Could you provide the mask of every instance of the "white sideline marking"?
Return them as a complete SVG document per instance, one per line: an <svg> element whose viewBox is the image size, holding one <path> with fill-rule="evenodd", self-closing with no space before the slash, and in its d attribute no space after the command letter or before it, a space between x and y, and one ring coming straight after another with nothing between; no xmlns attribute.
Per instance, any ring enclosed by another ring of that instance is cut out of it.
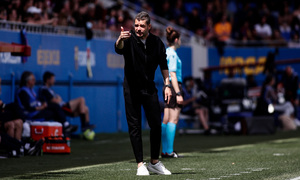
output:
<svg viewBox="0 0 300 180"><path fill-rule="evenodd" d="M236 173L234 174L230 174L230 176L240 176L242 174Z"/></svg>
<svg viewBox="0 0 300 180"><path fill-rule="evenodd" d="M280 143L293 142L299 141L299 138L290 138L288 139L281 139L270 141L271 142L276 143Z"/></svg>
<svg viewBox="0 0 300 180"><path fill-rule="evenodd" d="M195 168L183 168L180 170L188 170L186 171L191 170L195 170Z"/></svg>
<svg viewBox="0 0 300 180"><path fill-rule="evenodd" d="M284 156L286 154L280 153L274 153L273 156Z"/></svg>
<svg viewBox="0 0 300 180"><path fill-rule="evenodd" d="M242 149L252 147L255 145L253 144L248 144L244 145L231 146L219 148L210 149L213 151L223 151L237 149Z"/></svg>
<svg viewBox="0 0 300 180"><path fill-rule="evenodd" d="M300 176L292 179L289 180L300 180Z"/></svg>
<svg viewBox="0 0 300 180"><path fill-rule="evenodd" d="M248 174L252 172L244 171L246 172L239 172L242 174Z"/></svg>
<svg viewBox="0 0 300 180"><path fill-rule="evenodd" d="M246 144L244 145L230 146L218 148L214 148L210 150L215 151L224 151L228 150L241 149L245 148L252 147L257 144ZM290 138L288 139L281 139L269 141L267 142L276 143L285 143L289 142L289 143L297 141L299 141L299 138ZM264 141L263 143L265 143Z"/></svg>
<svg viewBox="0 0 300 180"><path fill-rule="evenodd" d="M132 169L120 169L120 171L130 171Z"/></svg>
<svg viewBox="0 0 300 180"><path fill-rule="evenodd" d="M248 174L257 172L270 169L271 168L245 168L248 170L252 170L249 172L250 171L245 171L237 173L235 173L227 175L223 175L217 178L209 178L209 180L221 179L228 178L235 176L239 176L244 174ZM300 180L300 179L294 179L296 180Z"/></svg>

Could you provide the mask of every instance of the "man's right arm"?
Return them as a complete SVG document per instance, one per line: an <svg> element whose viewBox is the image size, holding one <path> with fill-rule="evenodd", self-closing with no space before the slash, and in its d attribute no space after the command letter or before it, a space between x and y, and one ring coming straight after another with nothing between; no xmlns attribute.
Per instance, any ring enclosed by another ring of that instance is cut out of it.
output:
<svg viewBox="0 0 300 180"><path fill-rule="evenodd" d="M121 31L120 35L115 44L115 51L119 54L123 54L122 51L122 50L124 47L124 40L128 39L129 37L130 39L131 33L128 31L124 31L124 29L125 28L121 27Z"/></svg>
<svg viewBox="0 0 300 180"><path fill-rule="evenodd" d="M119 49L123 49L124 47L124 41L119 37L116 42L116 48Z"/></svg>

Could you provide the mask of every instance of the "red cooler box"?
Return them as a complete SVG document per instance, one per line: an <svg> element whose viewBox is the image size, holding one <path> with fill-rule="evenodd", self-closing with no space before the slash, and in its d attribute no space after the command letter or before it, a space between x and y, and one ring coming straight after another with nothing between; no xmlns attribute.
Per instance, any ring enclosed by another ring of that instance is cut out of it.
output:
<svg viewBox="0 0 300 180"><path fill-rule="evenodd" d="M63 136L62 128L62 124L58 122L52 122L46 121L48 122L42 122L36 121L31 123L31 138L34 140L40 140L41 138L48 137Z"/></svg>

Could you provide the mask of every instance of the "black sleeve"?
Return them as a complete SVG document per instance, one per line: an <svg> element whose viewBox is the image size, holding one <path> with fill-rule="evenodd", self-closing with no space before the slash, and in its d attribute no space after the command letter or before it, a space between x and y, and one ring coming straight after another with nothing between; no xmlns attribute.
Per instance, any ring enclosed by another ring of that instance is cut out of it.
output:
<svg viewBox="0 0 300 180"><path fill-rule="evenodd" d="M130 45L129 42L131 38L124 40L124 45L123 49L118 49L116 46L116 41L114 44L115 52L118 54L123 55L125 55L123 54L127 52Z"/></svg>
<svg viewBox="0 0 300 180"><path fill-rule="evenodd" d="M39 97L42 102L47 102L47 103L51 102L51 100L55 97L46 89L41 89L40 92Z"/></svg>
<svg viewBox="0 0 300 180"><path fill-rule="evenodd" d="M293 93L292 91L293 95L293 98L294 100L297 99L298 84L299 83L298 80L298 75L296 75L293 83Z"/></svg>
<svg viewBox="0 0 300 180"><path fill-rule="evenodd" d="M30 106L30 97L25 91L21 91L18 95L22 104L27 111L33 111L37 110L35 108Z"/></svg>
<svg viewBox="0 0 300 180"><path fill-rule="evenodd" d="M116 43L114 43L115 52L118 54L123 55L124 51L124 46L123 49L121 49L117 48Z"/></svg>
<svg viewBox="0 0 300 180"><path fill-rule="evenodd" d="M166 50L164 45L162 41L160 39L160 59L159 63L161 71L162 70L168 70L168 66L166 56L167 58L166 54Z"/></svg>

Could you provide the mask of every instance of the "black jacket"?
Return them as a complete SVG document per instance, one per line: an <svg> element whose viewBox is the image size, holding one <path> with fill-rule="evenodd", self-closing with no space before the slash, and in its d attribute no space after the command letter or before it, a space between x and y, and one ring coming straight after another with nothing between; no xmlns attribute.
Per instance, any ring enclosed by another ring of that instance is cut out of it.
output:
<svg viewBox="0 0 300 180"><path fill-rule="evenodd" d="M124 71L125 75L124 80L124 88L130 88L131 91L137 90L138 91L145 91L151 93L157 92L154 81L155 72L159 64L161 70L166 70L168 69L166 57L166 52L165 47L163 43L160 38L150 33L149 34L146 40L146 48L141 40L136 35L134 31L131 31L131 37L124 41L124 48L122 49L115 48L116 53L124 56L125 64Z"/></svg>

